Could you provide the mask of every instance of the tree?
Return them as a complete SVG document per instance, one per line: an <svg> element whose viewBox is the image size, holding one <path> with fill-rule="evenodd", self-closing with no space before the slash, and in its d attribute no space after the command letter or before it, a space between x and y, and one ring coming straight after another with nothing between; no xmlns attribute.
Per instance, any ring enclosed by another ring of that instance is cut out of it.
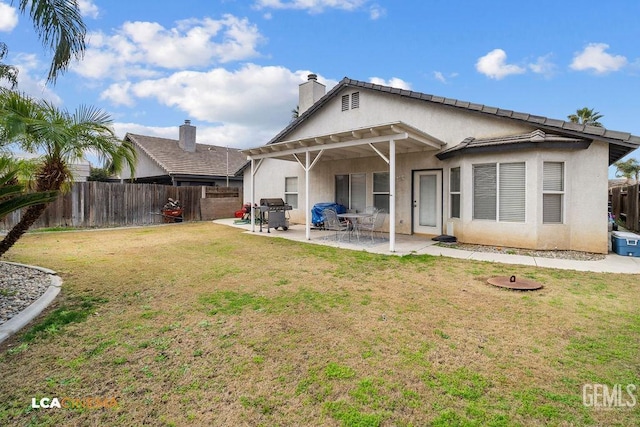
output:
<svg viewBox="0 0 640 427"><path fill-rule="evenodd" d="M105 168L91 167L89 176L87 177L87 181L96 181L107 182L109 181L110 173L107 168Z"/></svg>
<svg viewBox="0 0 640 427"><path fill-rule="evenodd" d="M637 159L631 158L627 159L629 160L615 162L614 165L617 169L617 173L618 173L628 179L634 177L636 183L640 182L639 180L640 174L640 164Z"/></svg>
<svg viewBox="0 0 640 427"><path fill-rule="evenodd" d="M590 109L585 107L577 110L576 114L572 114L566 117L572 122L576 123L588 125L598 127L604 127L598 120L605 117L598 112L594 112L594 108Z"/></svg>
<svg viewBox="0 0 640 427"><path fill-rule="evenodd" d="M0 41L0 80L5 80L9 82L11 88L15 88L17 84L17 79L18 71L16 67L9 65L7 65L2 62L4 58L8 52L8 48L6 44Z"/></svg>
<svg viewBox="0 0 640 427"><path fill-rule="evenodd" d="M36 33L42 44L52 52L53 56L46 81L55 83L59 73L66 70L72 58L81 59L84 54L85 46L86 27L84 23L76 0L19 0L18 8L22 14L28 14L34 26ZM0 79L8 79L15 88L17 72L16 67L0 63ZM7 53L7 48L6 44L0 43L0 62Z"/></svg>
<svg viewBox="0 0 640 427"><path fill-rule="evenodd" d="M0 157L0 220L10 213L19 209L36 204L47 203L55 200L57 196L57 192L27 193L23 185L19 183L17 179L18 169L17 165L9 157Z"/></svg>
<svg viewBox="0 0 640 427"><path fill-rule="evenodd" d="M125 165L135 172L136 157L133 145L117 138L111 127L112 120L106 113L93 107L81 106L72 113L59 109L49 102L42 100L38 101L14 91L2 90L0 94L0 141L9 141L17 143L23 150L35 153L42 153L42 160L35 174L35 192L61 191L72 176L68 166L73 162L84 158L86 152L97 155L103 162L110 161L115 171L120 171ZM44 202L27 208L19 221L0 243L0 256L6 252L31 226L42 214L47 206Z"/></svg>

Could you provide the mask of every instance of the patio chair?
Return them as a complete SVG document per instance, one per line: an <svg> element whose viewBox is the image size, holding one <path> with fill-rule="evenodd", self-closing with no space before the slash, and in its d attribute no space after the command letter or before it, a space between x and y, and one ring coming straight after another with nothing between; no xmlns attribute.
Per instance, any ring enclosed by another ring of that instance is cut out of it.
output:
<svg viewBox="0 0 640 427"><path fill-rule="evenodd" d="M375 242L374 237L376 232L380 232L384 223L386 215L384 209L379 209L374 212L371 221L365 222L359 225L359 231L368 231L370 234L372 242Z"/></svg>
<svg viewBox="0 0 640 427"><path fill-rule="evenodd" d="M324 224L324 228L327 230L336 231L336 240L340 240L350 229L350 225L348 221L341 221L338 217L336 211L332 209L323 209Z"/></svg>

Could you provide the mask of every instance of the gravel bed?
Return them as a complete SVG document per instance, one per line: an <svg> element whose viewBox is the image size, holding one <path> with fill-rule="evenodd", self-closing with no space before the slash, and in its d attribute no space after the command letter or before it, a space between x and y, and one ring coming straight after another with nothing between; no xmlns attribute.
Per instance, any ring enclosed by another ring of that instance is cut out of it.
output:
<svg viewBox="0 0 640 427"><path fill-rule="evenodd" d="M0 324L4 323L22 311L44 294L51 284L51 280L50 275L39 270L31 268L0 262Z"/></svg>
<svg viewBox="0 0 640 427"><path fill-rule="evenodd" d="M439 246L452 248L476 252L483 252L507 254L560 259L592 261L605 259L605 255L601 254L584 252L567 250L535 250L523 249L504 247L488 246L472 244L454 243L441 243L436 244Z"/></svg>

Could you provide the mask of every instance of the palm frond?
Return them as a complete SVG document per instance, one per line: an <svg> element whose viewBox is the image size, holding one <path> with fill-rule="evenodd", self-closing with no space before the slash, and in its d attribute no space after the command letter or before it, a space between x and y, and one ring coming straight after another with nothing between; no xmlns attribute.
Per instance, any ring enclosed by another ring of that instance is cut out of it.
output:
<svg viewBox="0 0 640 427"><path fill-rule="evenodd" d="M37 34L44 46L49 48L53 53L53 59L48 74L47 80L55 83L59 72L66 70L72 58L81 59L85 50L85 43L86 27L84 23L76 0L20 0L19 8L22 13L28 12Z"/></svg>

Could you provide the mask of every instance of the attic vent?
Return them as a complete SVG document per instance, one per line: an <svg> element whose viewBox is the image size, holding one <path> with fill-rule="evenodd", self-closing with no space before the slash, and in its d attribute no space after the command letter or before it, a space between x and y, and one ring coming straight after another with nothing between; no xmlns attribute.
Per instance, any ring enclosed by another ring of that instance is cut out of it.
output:
<svg viewBox="0 0 640 427"><path fill-rule="evenodd" d="M341 98L342 104L341 102L341 107L342 111L346 111L350 109L354 109L359 108L359 92L355 92L351 94L343 95Z"/></svg>
<svg viewBox="0 0 640 427"><path fill-rule="evenodd" d="M354 92L351 96L351 107L352 109L359 108L359 92Z"/></svg>

